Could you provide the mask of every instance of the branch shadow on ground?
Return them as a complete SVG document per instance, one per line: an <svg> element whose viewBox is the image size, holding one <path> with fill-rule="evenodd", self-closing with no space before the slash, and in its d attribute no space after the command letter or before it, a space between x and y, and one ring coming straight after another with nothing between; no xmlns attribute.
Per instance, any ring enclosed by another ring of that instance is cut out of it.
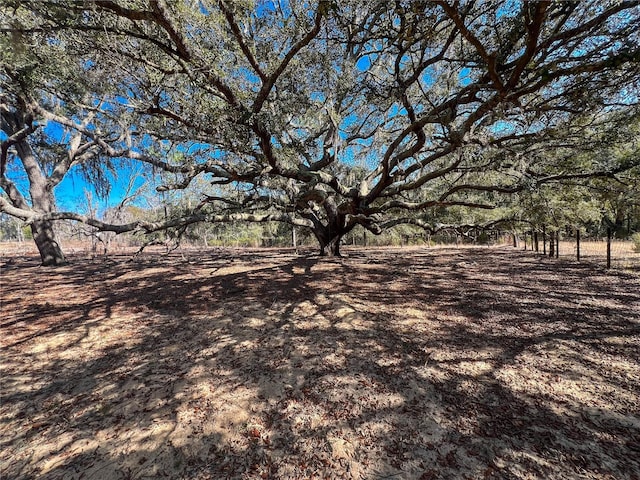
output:
<svg viewBox="0 0 640 480"><path fill-rule="evenodd" d="M572 262L552 263L547 259L501 249L385 251L353 251L348 259L321 259L278 252L218 253L173 261L144 257L135 262L88 263L49 274L38 269L40 292L33 288L34 267L5 269L6 284L13 286L6 302L14 312L3 319L2 431L0 448L13 456L0 474L13 478L116 478L389 478L504 478L594 476L601 478L633 478L639 471L640 424L637 420L640 297L637 277L610 274Z"/></svg>

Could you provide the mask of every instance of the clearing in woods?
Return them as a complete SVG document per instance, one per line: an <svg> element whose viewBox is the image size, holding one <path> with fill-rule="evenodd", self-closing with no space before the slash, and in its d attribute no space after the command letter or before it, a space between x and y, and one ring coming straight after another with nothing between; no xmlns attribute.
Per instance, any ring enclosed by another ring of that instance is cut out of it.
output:
<svg viewBox="0 0 640 480"><path fill-rule="evenodd" d="M1 299L0 478L45 479L392 478L415 479L493 478L640 479L640 279L632 275L565 260L556 261L505 247L454 249L348 249L349 258L320 258L279 250L214 250L177 255L143 254L132 261L124 256L101 259L75 258L69 267L39 268L35 258L3 258Z"/></svg>

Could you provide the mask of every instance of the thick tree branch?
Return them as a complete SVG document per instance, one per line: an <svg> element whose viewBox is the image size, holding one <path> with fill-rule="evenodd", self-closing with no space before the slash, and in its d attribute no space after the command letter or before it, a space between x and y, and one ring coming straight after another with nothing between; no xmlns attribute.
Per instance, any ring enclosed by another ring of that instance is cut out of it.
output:
<svg viewBox="0 0 640 480"><path fill-rule="evenodd" d="M228 23L237 42L248 61L263 83L264 85L268 80L267 75L263 72L254 55L245 41L231 9L224 0L219 0L218 4L224 15Z"/></svg>
<svg viewBox="0 0 640 480"><path fill-rule="evenodd" d="M95 228L99 231L110 231L118 234L130 232L152 233L158 231L187 226L196 223L206 222L211 223L225 223L235 221L258 223L277 221L303 227L311 227L310 222L304 219L298 218L292 214L282 213L269 213L259 214L235 213L219 215L215 214L198 213L160 222L137 221L124 224L114 224L106 222L84 215L73 212L61 212L41 213L15 207L4 198L0 197L0 211L25 221L27 225L35 222L69 220L79 222Z"/></svg>
<svg viewBox="0 0 640 480"><path fill-rule="evenodd" d="M488 74L496 90L502 92L505 88L502 80L498 72L496 57L495 53L489 53L480 39L471 32L466 26L464 21L456 7L449 4L443 0L438 0L434 2L440 6L454 23L464 37L476 50L485 62L487 67Z"/></svg>
<svg viewBox="0 0 640 480"><path fill-rule="evenodd" d="M518 60L516 65L508 81L506 86L508 90L513 89L517 84L523 71L534 56L537 50L539 38L546 11L551 3L549 0L535 2L533 5L534 11L533 16L529 16L529 2L525 3L525 15L527 23L526 26L527 30L526 47L524 52Z"/></svg>
<svg viewBox="0 0 640 480"><path fill-rule="evenodd" d="M285 70L293 58L317 36L320 31L326 0L321 0L315 12L313 28L296 43L291 48L287 53L274 72L269 75L259 92L253 104L252 111L253 114L260 112L270 92L278 79Z"/></svg>
<svg viewBox="0 0 640 480"><path fill-rule="evenodd" d="M154 15L151 19L163 28L176 46L177 50L182 58L188 62L193 56L188 44L188 43L179 32L174 23L167 6L163 0L150 0Z"/></svg>

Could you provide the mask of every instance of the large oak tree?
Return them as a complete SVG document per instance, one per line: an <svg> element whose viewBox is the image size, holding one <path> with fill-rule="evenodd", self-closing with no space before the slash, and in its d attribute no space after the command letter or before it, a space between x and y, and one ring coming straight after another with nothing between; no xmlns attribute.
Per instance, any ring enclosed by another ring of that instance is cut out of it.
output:
<svg viewBox="0 0 640 480"><path fill-rule="evenodd" d="M2 27L4 32L47 39L52 44L63 38L82 59L88 70L99 69L104 81L119 88L108 100L110 109L126 112L132 119L118 132L101 132L76 123L73 127L105 157L126 158L148 164L167 173L164 189L185 189L197 176L205 176L212 188L202 191L201 202L182 217L168 222L111 225L70 212L33 212L16 203L0 202L0 209L31 222L71 217L108 231L153 230L200 221L281 221L311 229L323 252L339 253L340 238L358 225L374 233L406 221L432 229L434 207L493 208L502 196L533 188L545 183L610 176L632 167L637 158L624 163L571 161L572 153L590 148L590 138L558 134L598 124L618 112L630 119L637 117L640 70L640 8L636 2L567 2L531 1L477 2L415 1L375 2L365 5L358 1L283 2L98 0L93 2L19 2L38 21L25 25L14 22ZM564 149L563 165L557 166L559 155L540 155L547 149Z"/></svg>

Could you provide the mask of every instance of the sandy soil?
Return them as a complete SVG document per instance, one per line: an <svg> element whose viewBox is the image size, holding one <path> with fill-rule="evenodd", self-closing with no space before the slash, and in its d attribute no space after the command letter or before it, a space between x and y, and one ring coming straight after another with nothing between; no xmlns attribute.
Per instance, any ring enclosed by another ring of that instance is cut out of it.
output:
<svg viewBox="0 0 640 480"><path fill-rule="evenodd" d="M138 257L74 258L70 267L40 268L35 257L4 257L1 274L0 479L173 479L266 478L441 479L640 479L640 277L507 248L456 249L385 249L347 250L348 259L322 258L275 250L214 250L170 255L145 254Z"/></svg>

